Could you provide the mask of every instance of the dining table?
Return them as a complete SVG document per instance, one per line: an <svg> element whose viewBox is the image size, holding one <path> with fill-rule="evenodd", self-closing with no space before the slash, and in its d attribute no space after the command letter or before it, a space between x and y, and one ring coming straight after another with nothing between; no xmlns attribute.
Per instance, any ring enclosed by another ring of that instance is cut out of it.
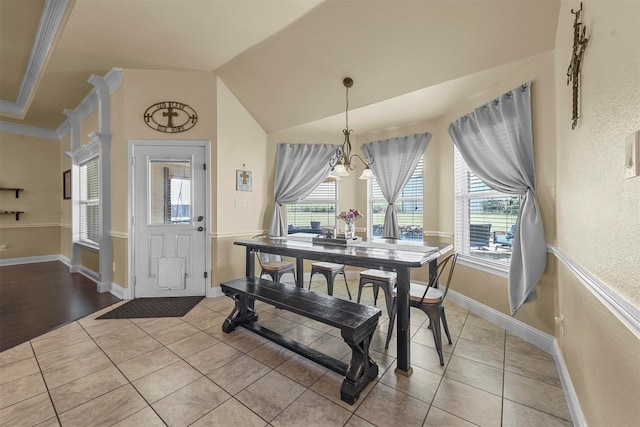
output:
<svg viewBox="0 0 640 427"><path fill-rule="evenodd" d="M246 247L246 277L255 277L255 253L262 252L296 259L296 286L303 289L303 268L305 259L336 263L368 269L378 269L397 272L397 362L396 373L407 376L412 375L410 340L410 312L409 295L411 270L428 264L430 279L436 274L438 258L453 249L453 245L447 243L379 238L364 240L359 239L343 244L336 244L327 240L325 244L319 237L298 234L281 237L272 237L266 236L234 241L234 244Z"/></svg>

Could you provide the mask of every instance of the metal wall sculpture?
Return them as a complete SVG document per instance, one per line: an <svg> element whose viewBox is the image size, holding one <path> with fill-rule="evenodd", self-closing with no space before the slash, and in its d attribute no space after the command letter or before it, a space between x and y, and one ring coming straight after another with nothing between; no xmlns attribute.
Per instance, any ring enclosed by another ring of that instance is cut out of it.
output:
<svg viewBox="0 0 640 427"><path fill-rule="evenodd" d="M580 81L580 73L583 56L588 40L585 36L586 28L581 21L582 19L582 3L580 3L580 9L576 11L571 8L571 13L575 15L573 27L573 49L570 63L567 72L567 85L572 84L573 97L572 110L572 129L575 129L579 117L578 113L579 107L578 101Z"/></svg>

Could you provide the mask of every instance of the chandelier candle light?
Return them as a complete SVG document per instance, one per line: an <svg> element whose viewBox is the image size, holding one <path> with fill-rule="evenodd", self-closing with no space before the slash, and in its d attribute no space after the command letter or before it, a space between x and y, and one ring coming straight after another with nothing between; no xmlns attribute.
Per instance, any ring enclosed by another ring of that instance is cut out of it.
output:
<svg viewBox="0 0 640 427"><path fill-rule="evenodd" d="M371 157L366 161L356 154L351 155L351 149L350 136L353 131L349 127L348 116L349 102L348 94L349 88L353 86L353 80L349 77L343 78L343 84L346 88L346 109L345 113L346 119L346 126L343 130L344 140L341 146L336 151L336 155L329 160L329 164L331 168L330 177L337 180L339 176L349 176L349 170L355 170L355 165L351 162L355 158L361 161L365 167L359 179L372 179L374 175L370 167L374 159Z"/></svg>
<svg viewBox="0 0 640 427"><path fill-rule="evenodd" d="M345 225L344 229L345 239L349 240L355 238L355 220L362 218L362 214L357 210L355 209L351 209L347 212L343 210L336 218L344 221Z"/></svg>

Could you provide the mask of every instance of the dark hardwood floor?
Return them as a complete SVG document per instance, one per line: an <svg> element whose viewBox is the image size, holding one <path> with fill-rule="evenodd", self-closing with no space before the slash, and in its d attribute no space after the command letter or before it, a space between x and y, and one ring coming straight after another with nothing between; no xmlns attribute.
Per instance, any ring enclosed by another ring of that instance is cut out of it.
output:
<svg viewBox="0 0 640 427"><path fill-rule="evenodd" d="M47 262L0 267L0 351L6 350L58 327L88 315L121 300L111 294L97 292L95 283L79 273L70 273L68 266L61 262Z"/></svg>

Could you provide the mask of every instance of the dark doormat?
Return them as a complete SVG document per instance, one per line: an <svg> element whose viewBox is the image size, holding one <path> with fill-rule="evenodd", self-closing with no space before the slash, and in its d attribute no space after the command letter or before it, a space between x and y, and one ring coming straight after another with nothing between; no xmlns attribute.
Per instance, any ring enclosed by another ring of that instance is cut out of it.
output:
<svg viewBox="0 0 640 427"><path fill-rule="evenodd" d="M174 317L181 317L185 315L203 299L203 295L193 297L170 297L144 298L134 299L127 302L97 318L98 319L114 319L137 318Z"/></svg>

